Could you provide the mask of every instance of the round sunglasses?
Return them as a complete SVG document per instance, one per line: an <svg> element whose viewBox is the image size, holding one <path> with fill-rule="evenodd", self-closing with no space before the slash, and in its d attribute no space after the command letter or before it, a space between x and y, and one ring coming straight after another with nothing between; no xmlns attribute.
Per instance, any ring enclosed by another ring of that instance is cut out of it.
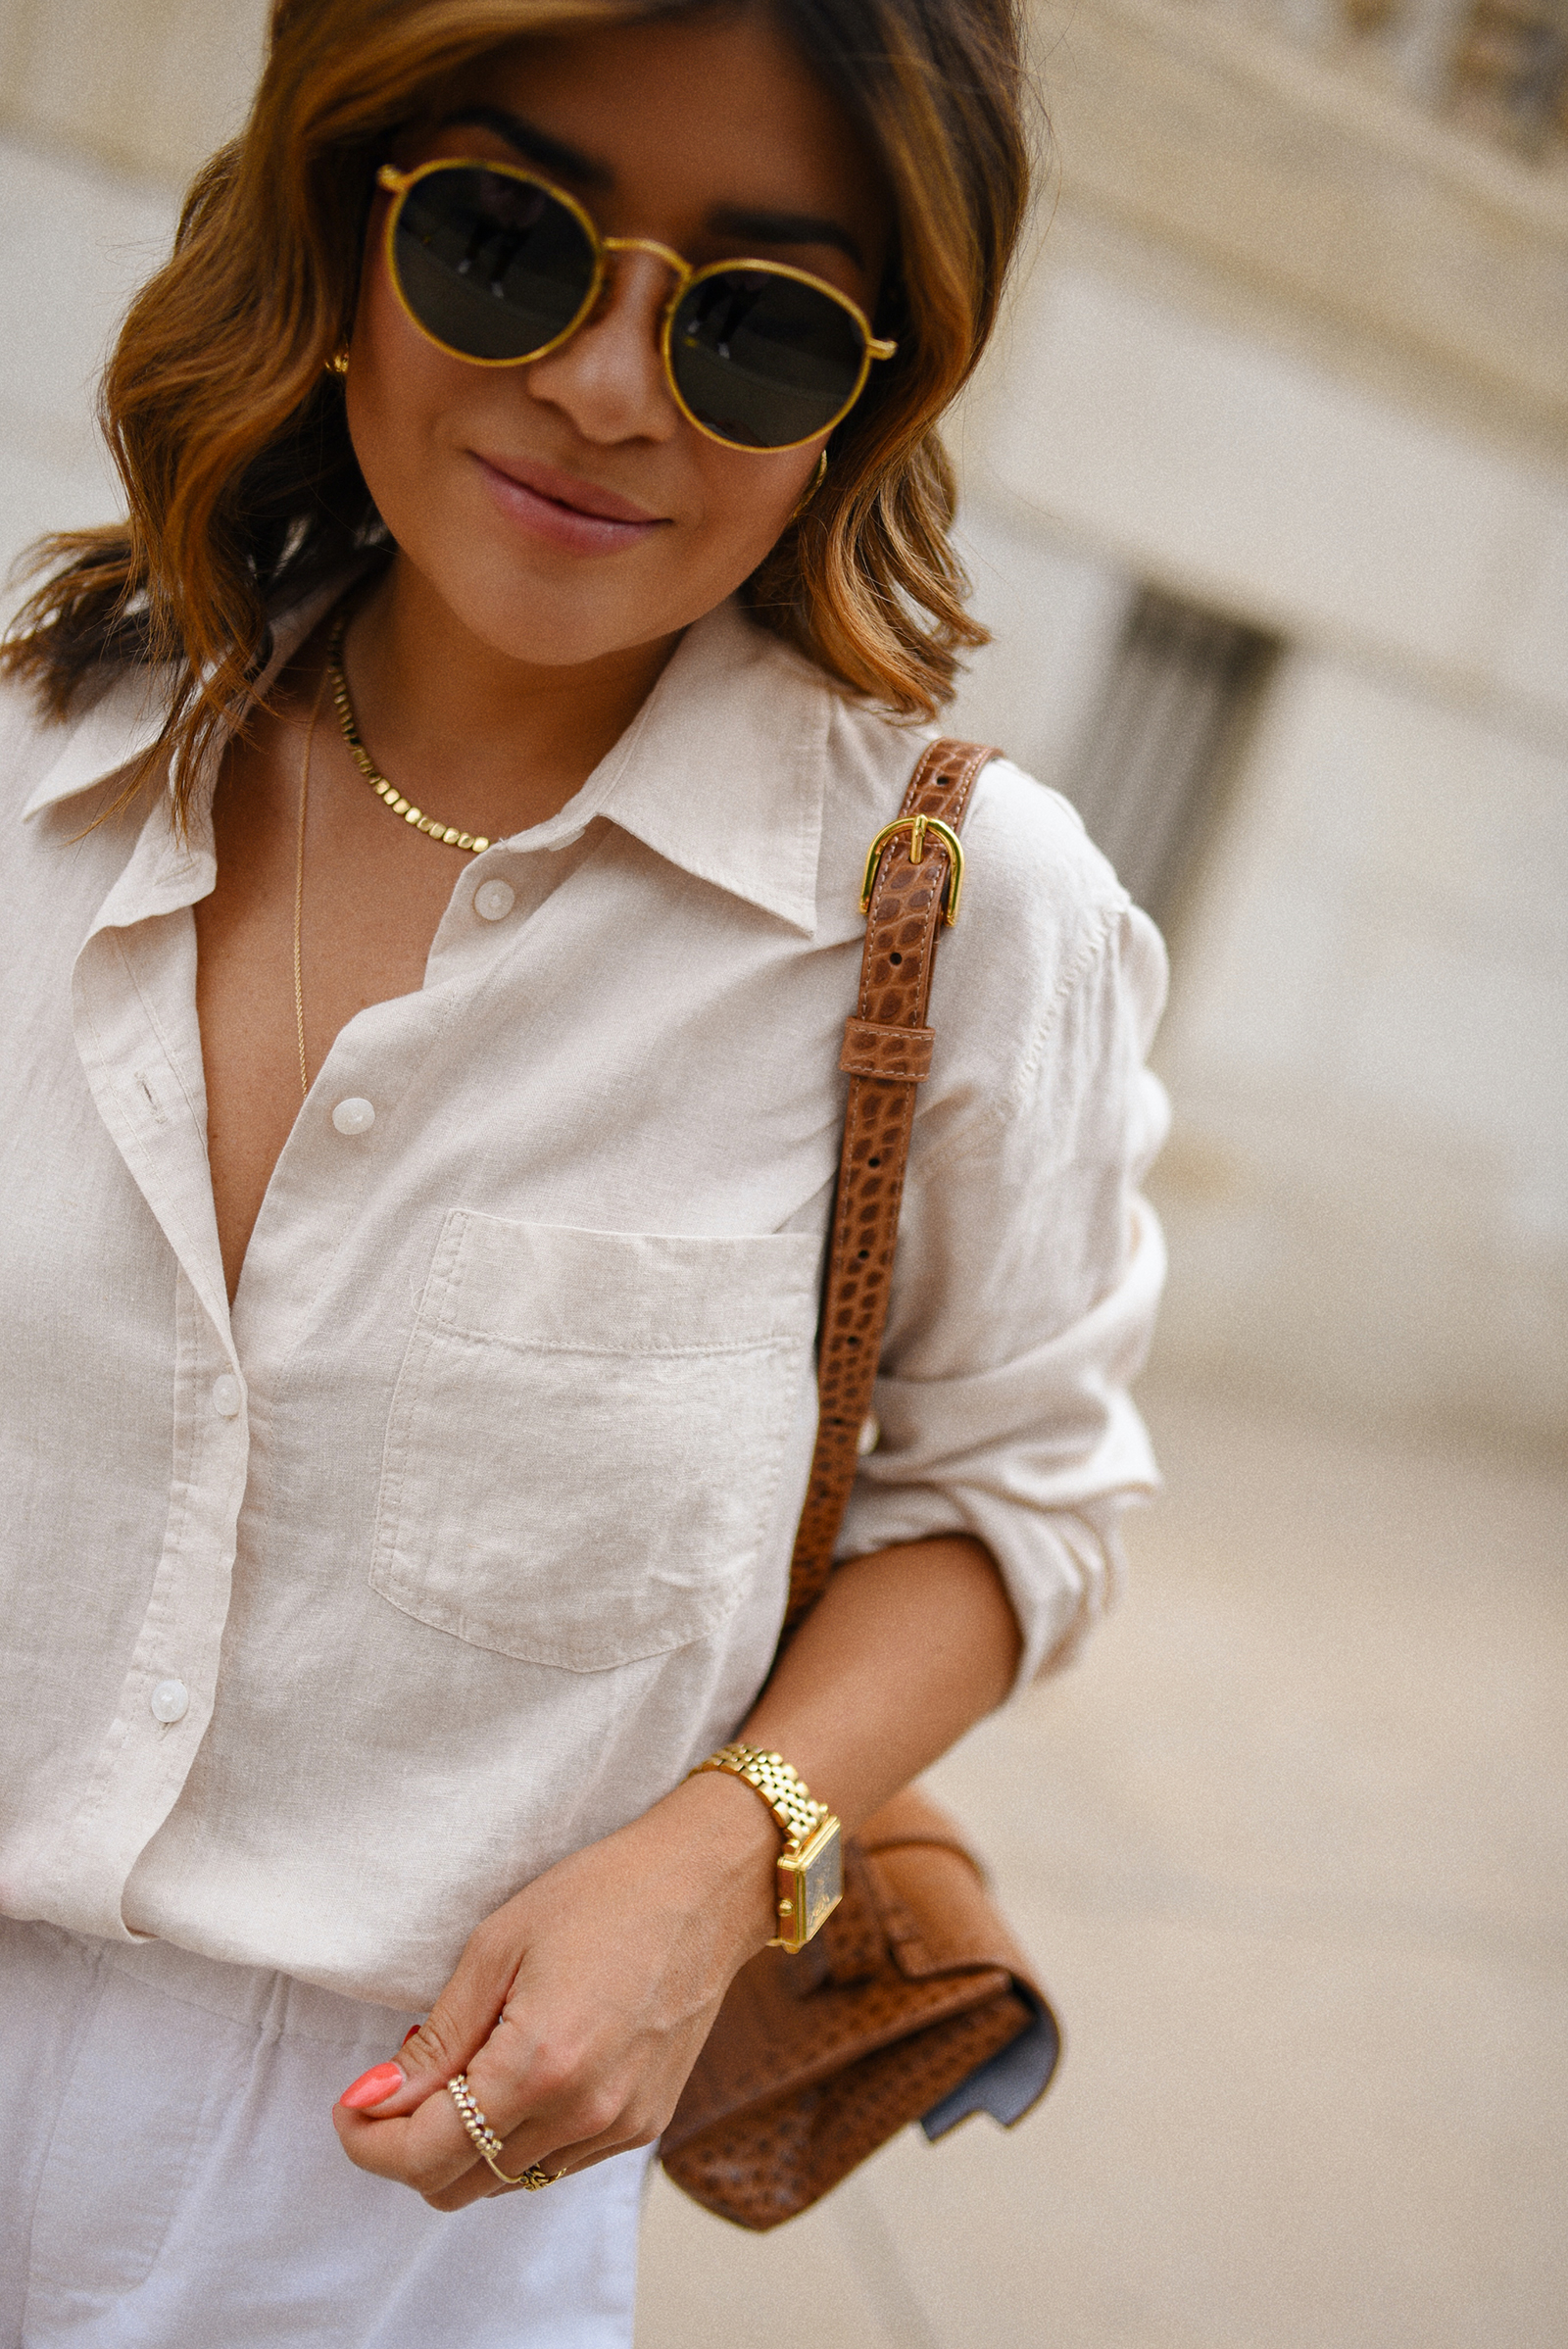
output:
<svg viewBox="0 0 1568 2349"><path fill-rule="evenodd" d="M410 319L438 349L471 364L498 367L525 365L559 348L595 311L612 253L649 252L667 265L676 279L662 316L659 342L665 373L678 409L703 434L728 448L769 453L801 447L836 427L861 395L872 361L893 358L897 345L875 337L865 315L847 295L806 271L767 260L725 261L694 269L675 251L651 239L605 237L572 196L520 167L464 159L439 159L407 172L382 165L377 183L394 196L384 232L391 281Z"/></svg>

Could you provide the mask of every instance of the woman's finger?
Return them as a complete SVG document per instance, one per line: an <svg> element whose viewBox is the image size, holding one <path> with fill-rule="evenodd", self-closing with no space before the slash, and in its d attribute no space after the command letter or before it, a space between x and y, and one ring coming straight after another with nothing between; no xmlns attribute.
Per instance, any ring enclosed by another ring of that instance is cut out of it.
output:
<svg viewBox="0 0 1568 2349"><path fill-rule="evenodd" d="M357 2166L375 2175L406 2183L426 2194L444 2189L482 2164L462 2124L456 2106L437 2081L423 2088L423 2099L414 2112L386 2112L377 2105L359 2113L340 2100L331 2116L344 2150ZM372 2090L380 2084L374 2073L365 2076Z"/></svg>
<svg viewBox="0 0 1568 2349"><path fill-rule="evenodd" d="M543 2170L554 2183L570 2175L652 2141L649 2133L621 2129L582 2143L559 2148L537 2159L537 2167ZM455 2211L476 2200L501 2197L529 2189L502 2184L482 2162L476 2169L446 2189L424 2195L432 2207L443 2212ZM520 2131L499 2158L501 2168L514 2178L519 2178L530 2165L524 2158L526 2140Z"/></svg>
<svg viewBox="0 0 1568 2349"><path fill-rule="evenodd" d="M516 2000L465 2071L466 2084L501 2145L496 2167L515 2178L537 2165L555 2176L653 2140L661 2123L631 2084L607 2081L588 2049L569 2037L558 2041L546 2037ZM362 2166L412 2184L435 2208L449 2211L511 2189L477 2153L451 2095L430 2095L410 2114L374 2107L355 2134L352 2114L345 2114L344 2145Z"/></svg>
<svg viewBox="0 0 1568 2349"><path fill-rule="evenodd" d="M424 2021L407 2032L397 2054L372 2067L345 2088L334 2111L346 2121L353 2115L380 2121L410 2116L467 2064L488 2039L502 2012L518 1961L500 1934L482 1928L471 1936L455 1971ZM360 2132L339 2128L345 2146L362 2141Z"/></svg>
<svg viewBox="0 0 1568 2349"><path fill-rule="evenodd" d="M516 2159L502 2163L515 2175L560 2145L595 2143L612 2131L625 2097L620 2092L583 2084L593 2070L588 2050L569 2032L557 2045L546 2042L521 1999L497 2013L509 1967L491 1961L479 1935L471 1948L424 2024L407 2040L397 2059L374 2068L347 2090L333 2114L340 2140L358 2166L411 2184L428 2198L463 2184L469 2200L486 2190L487 2172L452 2096L442 2092L460 2072L495 2135L516 2148Z"/></svg>
<svg viewBox="0 0 1568 2349"><path fill-rule="evenodd" d="M488 2040L501 2016L516 1967L515 1951L508 1952L500 1935L480 1931L471 1937L454 1973L426 2018L408 2034L398 2052L349 2085L340 2102L349 2111L385 2119L410 2115L459 2072L464 2071Z"/></svg>
<svg viewBox="0 0 1568 2349"><path fill-rule="evenodd" d="M444 2189L476 2165L477 2157L452 2099L441 2091L487 2045L501 2016L517 1959L498 1934L481 1930L472 1936L456 1971L423 2023L407 2035L397 2055L372 2068L347 2087L333 2111L334 2125L350 2160L374 2174L401 2179L427 2193ZM509 2119L520 2118L514 2101Z"/></svg>
<svg viewBox="0 0 1568 2349"><path fill-rule="evenodd" d="M515 2179L537 2165L554 2178L637 2142L648 2142L652 2131L635 2134L633 2123L618 2115L592 2136L582 2136L562 2119L543 2114L529 2117L509 2132L495 2158L497 2171L482 2159L465 2129L452 2097L432 2097L410 2117L367 2123L367 2136L347 2148L362 2167L412 2185L435 2208L448 2212L497 2193L522 2189L505 2185L497 2170Z"/></svg>

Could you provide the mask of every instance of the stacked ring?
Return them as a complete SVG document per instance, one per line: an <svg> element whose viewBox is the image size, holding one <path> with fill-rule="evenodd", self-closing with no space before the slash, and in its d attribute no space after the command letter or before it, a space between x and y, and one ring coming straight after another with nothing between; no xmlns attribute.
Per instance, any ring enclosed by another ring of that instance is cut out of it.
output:
<svg viewBox="0 0 1568 2349"><path fill-rule="evenodd" d="M499 2165L504 2143L494 2130L471 2093L466 2074L461 2072L446 2083L467 2135L493 2174L507 2186L538 2190L558 2181L563 2173L550 2174L537 2164L531 2165L516 2177L509 2174Z"/></svg>

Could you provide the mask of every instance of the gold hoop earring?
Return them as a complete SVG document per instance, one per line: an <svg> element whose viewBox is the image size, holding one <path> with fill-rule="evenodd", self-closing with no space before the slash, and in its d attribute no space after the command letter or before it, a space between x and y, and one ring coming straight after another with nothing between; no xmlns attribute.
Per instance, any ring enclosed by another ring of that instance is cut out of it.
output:
<svg viewBox="0 0 1568 2349"><path fill-rule="evenodd" d="M325 363L326 371L341 379L346 376L349 368L349 346L342 342Z"/></svg>
<svg viewBox="0 0 1568 2349"><path fill-rule="evenodd" d="M792 513L790 519L791 524L802 515L816 494L826 474L828 462L826 448L819 453L817 464L804 493Z"/></svg>

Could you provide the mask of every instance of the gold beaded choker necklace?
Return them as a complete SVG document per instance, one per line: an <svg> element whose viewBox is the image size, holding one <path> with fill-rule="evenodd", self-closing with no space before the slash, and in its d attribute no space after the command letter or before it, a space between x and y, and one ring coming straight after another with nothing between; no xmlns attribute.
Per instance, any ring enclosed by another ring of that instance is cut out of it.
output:
<svg viewBox="0 0 1568 2349"><path fill-rule="evenodd" d="M390 811L431 839L477 856L492 844L488 837L474 835L432 818L409 802L373 763L365 747L359 731L342 664L342 650L346 627L346 615L340 615L334 625L328 646L327 672L342 737L358 768Z"/></svg>

